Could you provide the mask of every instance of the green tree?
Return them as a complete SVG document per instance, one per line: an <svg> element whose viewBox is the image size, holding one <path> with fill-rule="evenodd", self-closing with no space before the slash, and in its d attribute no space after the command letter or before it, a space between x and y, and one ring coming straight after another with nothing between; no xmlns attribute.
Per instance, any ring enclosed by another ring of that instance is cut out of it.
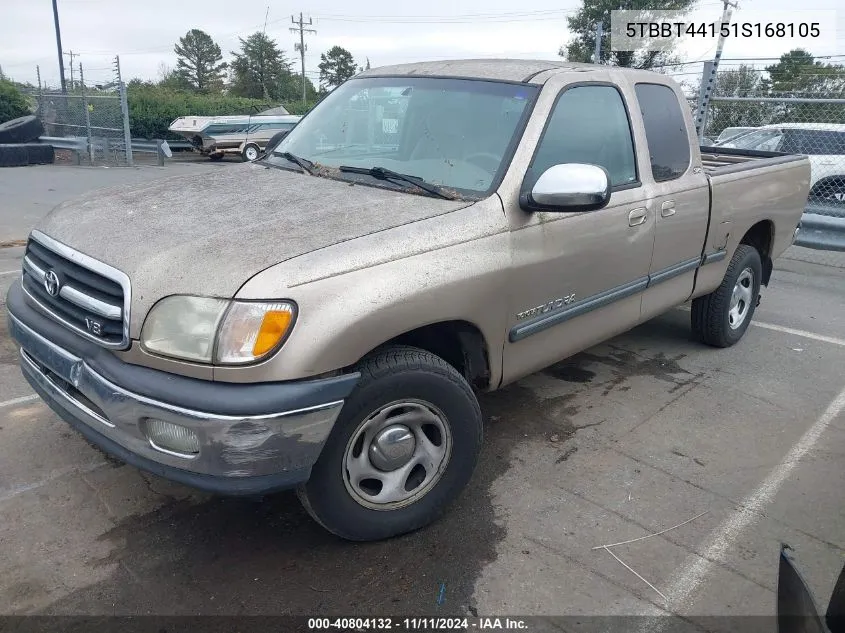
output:
<svg viewBox="0 0 845 633"><path fill-rule="evenodd" d="M26 98L12 82L4 79L0 81L0 123L30 114L31 110L28 102Z"/></svg>
<svg viewBox="0 0 845 633"><path fill-rule="evenodd" d="M817 61L810 53L802 49L795 49L782 55L778 63L769 66L765 69L769 74L771 85L771 95L778 97L845 98L845 66ZM774 122L805 122L842 123L841 109L828 104L806 103L784 103L779 109Z"/></svg>
<svg viewBox="0 0 845 633"><path fill-rule="evenodd" d="M294 74L291 78L283 96L283 100L301 100L302 96L302 75ZM306 102L312 102L316 100L318 93L312 81L306 77Z"/></svg>
<svg viewBox="0 0 845 633"><path fill-rule="evenodd" d="M318 66L320 74L320 82L323 87L337 87L345 81L355 75L358 71L352 54L347 50L339 46L334 46L326 52L321 54L321 60Z"/></svg>
<svg viewBox="0 0 845 633"><path fill-rule="evenodd" d="M832 98L841 98L845 92L845 67L841 65L825 63L816 60L811 53L802 49L793 49L787 53L783 54L777 64L766 67L771 79L771 90L781 96L812 96Z"/></svg>
<svg viewBox="0 0 845 633"><path fill-rule="evenodd" d="M158 65L158 82L153 82L162 87L173 90L191 90L191 85L177 71L163 62Z"/></svg>
<svg viewBox="0 0 845 633"><path fill-rule="evenodd" d="M206 32L198 29L191 29L185 36L180 38L174 49L177 55L177 67L175 71L176 77L195 90L205 92L218 90L222 87L227 65L222 59L221 49Z"/></svg>
<svg viewBox="0 0 845 633"><path fill-rule="evenodd" d="M601 22L606 33L610 30L611 10L633 10L646 12L658 10L671 10L685 13L695 5L697 0L582 0L582 6L571 16L567 18L568 29L574 36L566 45L560 48L559 55L570 61L586 63L592 62L596 41L595 25ZM655 66L671 64L675 59L670 51L645 50L633 51L610 51L609 37L603 37L601 52L601 60L594 61L619 66L639 68L651 68Z"/></svg>
<svg viewBox="0 0 845 633"><path fill-rule="evenodd" d="M777 114L777 104L755 101L724 102L717 100L710 101L707 130L713 137L728 127L754 127L770 123ZM768 81L760 70L744 64L736 68L719 71L716 78L716 83L713 94L717 97L757 97L766 96L768 89Z"/></svg>
<svg viewBox="0 0 845 633"><path fill-rule="evenodd" d="M238 96L278 101L295 95L295 87L298 86L301 92L301 84L291 72L291 63L286 57L283 51L279 49L275 41L259 31L244 39L240 38L241 48L240 52L232 52L234 58L230 65L232 76L231 93Z"/></svg>

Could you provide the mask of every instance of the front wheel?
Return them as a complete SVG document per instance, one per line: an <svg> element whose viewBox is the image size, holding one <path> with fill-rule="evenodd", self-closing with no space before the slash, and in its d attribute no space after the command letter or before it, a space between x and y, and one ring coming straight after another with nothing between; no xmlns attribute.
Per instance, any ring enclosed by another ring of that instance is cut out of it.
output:
<svg viewBox="0 0 845 633"><path fill-rule="evenodd" d="M693 332L701 342L717 347L730 347L740 340L749 326L758 301L762 274L762 266L759 252L752 246L740 244L733 256L720 286L710 294L693 300L691 308L691 321Z"/></svg>
<svg viewBox="0 0 845 633"><path fill-rule="evenodd" d="M359 366L361 381L345 405L307 483L298 490L301 501L313 518L330 532L348 540L369 541L387 538L421 528L436 519L467 484L476 465L482 440L482 418L477 400L469 384L453 367L437 356L417 348L398 346L384 349L363 360Z"/></svg>

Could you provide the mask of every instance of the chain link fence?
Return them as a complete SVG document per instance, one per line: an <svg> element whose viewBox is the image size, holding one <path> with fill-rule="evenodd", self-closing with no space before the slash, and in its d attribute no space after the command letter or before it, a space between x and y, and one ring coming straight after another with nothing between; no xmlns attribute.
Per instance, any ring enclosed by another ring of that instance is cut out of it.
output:
<svg viewBox="0 0 845 633"><path fill-rule="evenodd" d="M80 79L74 82L66 93L59 90L50 90L39 85L33 96L36 102L36 113L43 121L46 137L60 139L79 140L86 151L76 154L73 159L91 164L132 165L133 161L129 127L129 115L125 84L119 80L106 85L90 86L85 85L83 70L80 64L79 73Z"/></svg>
<svg viewBox="0 0 845 633"><path fill-rule="evenodd" d="M789 68L787 79L770 68L762 69L744 65L722 69L716 74L702 119L702 144L707 145L808 155L811 169L811 186L798 243L822 250L845 250L845 67L816 64ZM700 101L705 91L690 97L690 105L695 117L698 113ZM706 82L707 66L702 71L702 82Z"/></svg>

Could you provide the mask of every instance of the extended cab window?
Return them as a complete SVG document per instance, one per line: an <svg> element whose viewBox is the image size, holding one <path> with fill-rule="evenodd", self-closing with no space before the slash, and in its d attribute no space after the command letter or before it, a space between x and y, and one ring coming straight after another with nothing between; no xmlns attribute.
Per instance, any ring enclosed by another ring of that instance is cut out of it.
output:
<svg viewBox="0 0 845 633"><path fill-rule="evenodd" d="M676 179L686 172L690 162L690 146L686 125L676 93L665 85L642 83L636 85L635 89L645 128L653 177L656 182Z"/></svg>
<svg viewBox="0 0 845 633"><path fill-rule="evenodd" d="M612 86L577 86L566 90L561 94L552 112L526 177L526 185L529 190L545 170L554 165L565 163L582 163L602 166L608 171L612 186L619 186L637 182L636 164L631 131L626 109L620 93Z"/></svg>

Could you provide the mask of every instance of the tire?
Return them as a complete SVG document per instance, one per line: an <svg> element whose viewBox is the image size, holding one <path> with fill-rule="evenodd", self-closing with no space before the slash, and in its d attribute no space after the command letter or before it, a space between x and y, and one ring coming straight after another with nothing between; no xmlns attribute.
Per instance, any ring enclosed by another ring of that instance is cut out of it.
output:
<svg viewBox="0 0 845 633"><path fill-rule="evenodd" d="M16 167L29 165L29 155L26 144L4 144L0 146L0 167Z"/></svg>
<svg viewBox="0 0 845 633"><path fill-rule="evenodd" d="M364 359L357 368L361 373L361 380L345 404L307 483L298 489L299 498L310 515L327 530L344 539L356 541L380 540L416 530L434 521L460 493L469 481L477 462L482 441L482 418L478 402L470 386L460 373L438 356L417 348L396 345L379 351ZM414 454L398 467L377 469L374 464L377 443L368 440L389 428L402 434L411 429L408 450ZM361 470L378 478L355 479L350 475L349 463L363 465ZM426 461L427 466L410 466L424 455L443 454L439 460ZM396 473L395 481L404 482L402 486L374 485L387 480L391 472ZM386 503L387 497L391 491L402 498ZM396 425L400 416L407 426ZM420 440L420 433L428 438L427 443ZM414 426L421 419L423 426Z"/></svg>
<svg viewBox="0 0 845 633"><path fill-rule="evenodd" d="M819 204L845 205L845 176L835 176L826 178L814 185L809 195L809 202Z"/></svg>
<svg viewBox="0 0 845 633"><path fill-rule="evenodd" d="M0 144L26 143L37 140L43 133L43 125L40 119L33 115L30 115L14 119L0 124Z"/></svg>
<svg viewBox="0 0 845 633"><path fill-rule="evenodd" d="M242 152L242 157L245 162L251 162L257 160L261 155L261 151L258 145L254 143L248 143L244 148Z"/></svg>
<svg viewBox="0 0 845 633"><path fill-rule="evenodd" d="M731 260L721 285L712 293L693 300L691 308L691 322L693 333L700 342L716 347L730 347L740 340L749 326L758 302L762 275L762 267L760 253L752 246L740 244ZM736 296L737 302L736 306L732 306L732 301Z"/></svg>
<svg viewBox="0 0 845 633"><path fill-rule="evenodd" d="M53 146L48 144L27 144L28 158L29 164L51 164L55 162L55 151Z"/></svg>

